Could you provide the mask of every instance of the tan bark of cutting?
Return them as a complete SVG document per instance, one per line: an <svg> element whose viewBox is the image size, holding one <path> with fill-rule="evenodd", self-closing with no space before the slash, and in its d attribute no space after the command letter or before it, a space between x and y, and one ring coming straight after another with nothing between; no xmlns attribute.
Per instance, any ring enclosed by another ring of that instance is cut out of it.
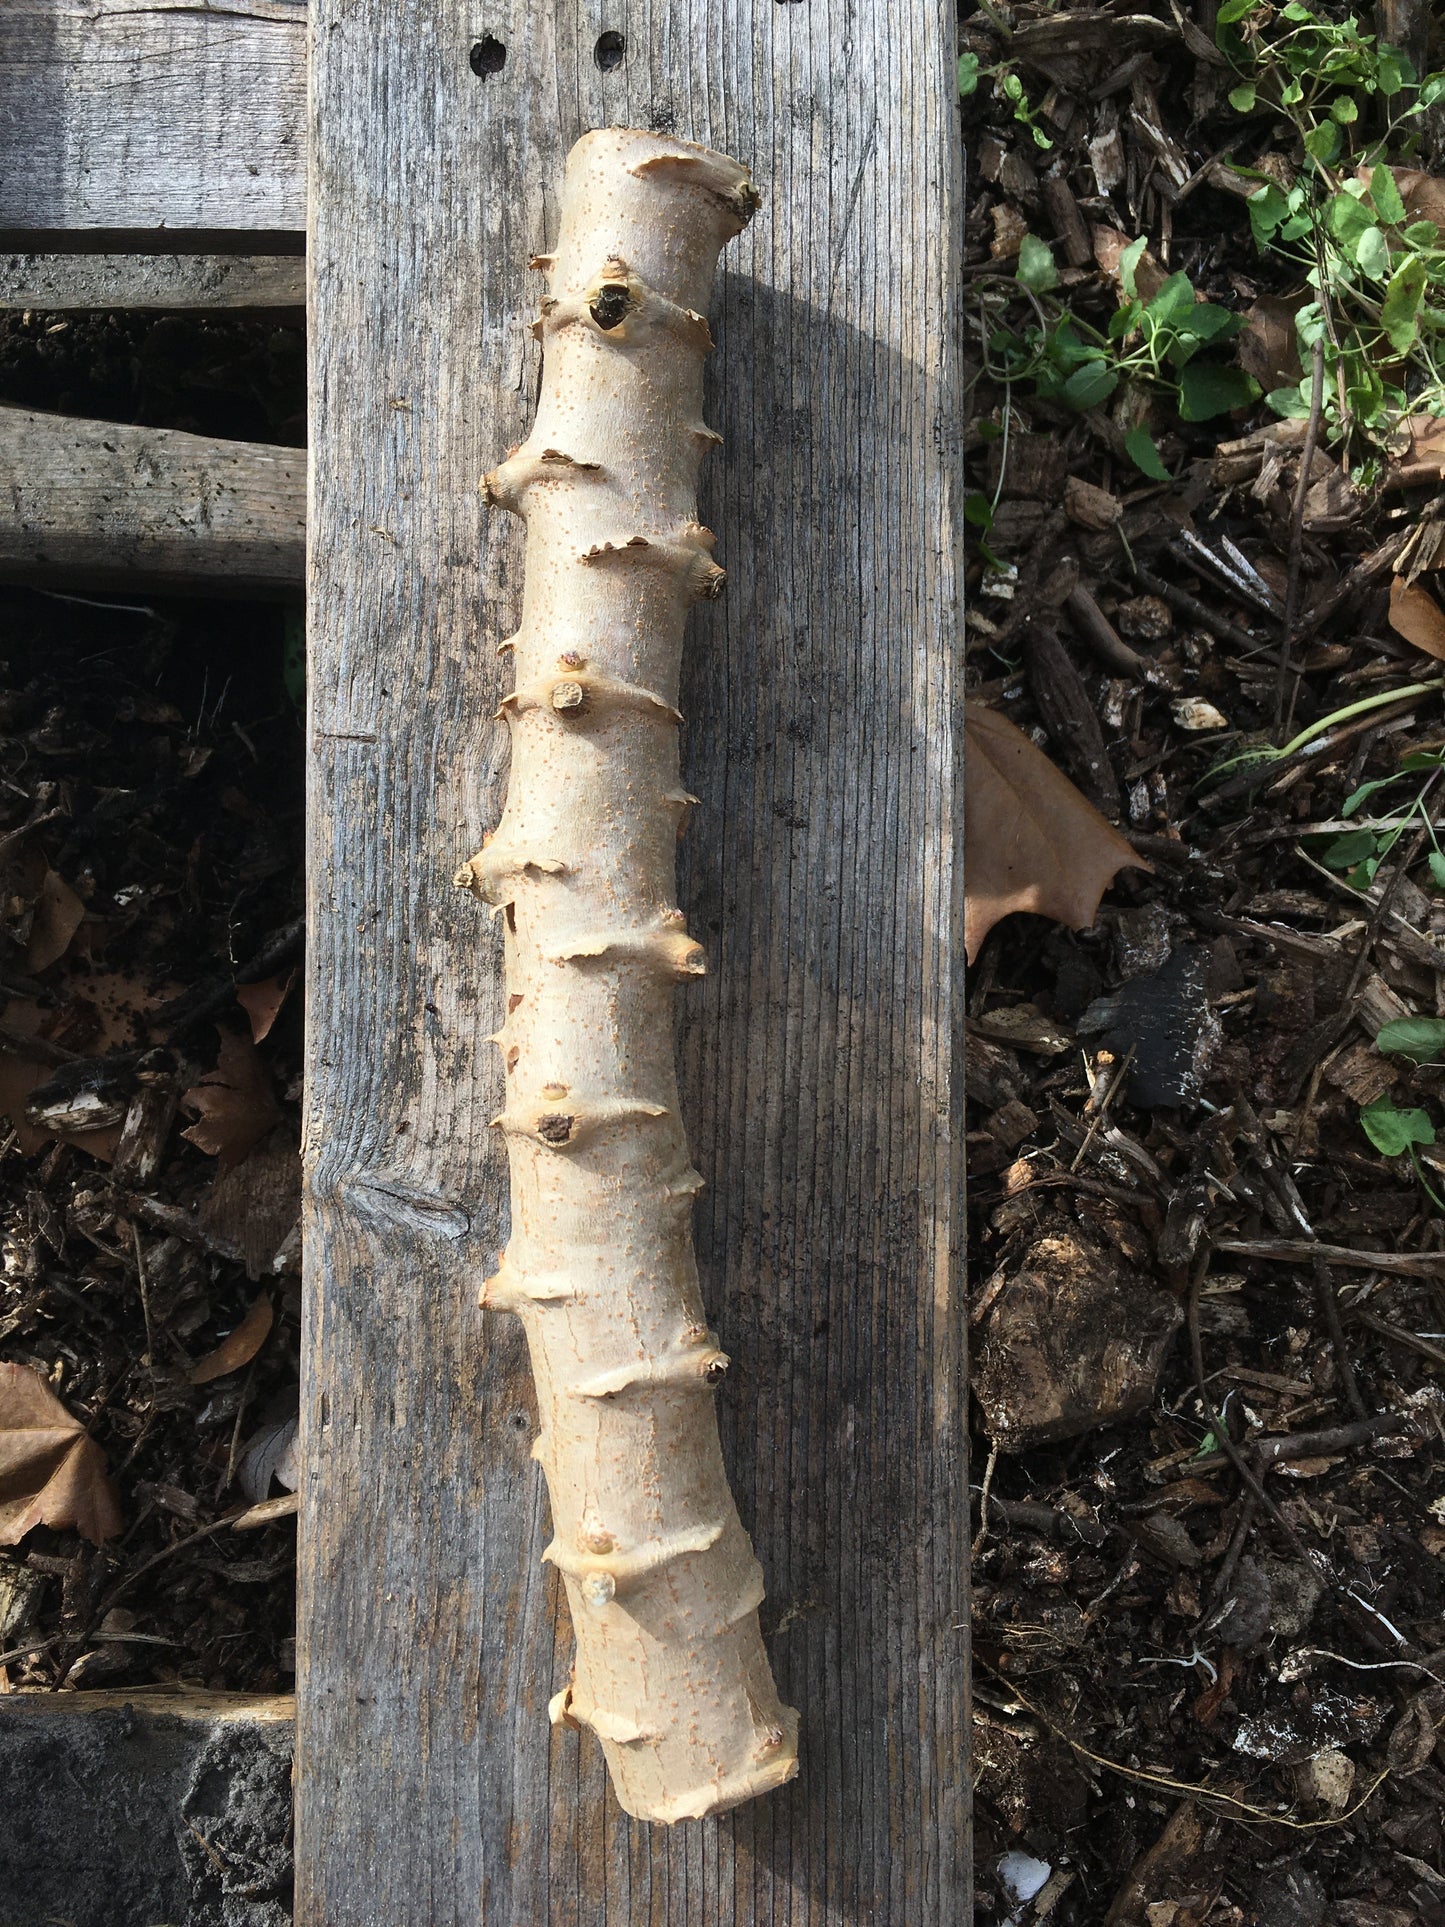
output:
<svg viewBox="0 0 1445 1927"><path fill-rule="evenodd" d="M710 534L695 518L698 463L718 438L702 421L702 365L712 343L704 314L720 247L746 224L757 202L746 168L724 157L659 135L617 129L585 135L568 158L556 252L535 262L549 283L535 331L545 343L540 401L532 434L483 484L489 498L527 521L524 615L511 640L516 685L501 705L513 737L509 791L500 826L457 877L506 916L505 1111L512 1180L512 1238L481 1302L521 1316L529 1343L542 1427L533 1451L548 1479L554 1537L544 1556L562 1572L577 1639L574 1679L553 1701L553 1718L589 1725L601 1741L621 1805L634 1816L668 1822L715 1813L780 1784L795 1774L797 1715L779 1702L758 1628L762 1575L726 1484L712 1396L728 1365L703 1310L689 1222L701 1180L688 1159L674 1066L672 991L706 967L675 903L675 844L692 801L680 784L678 690L683 629L690 604L723 588Z"/></svg>

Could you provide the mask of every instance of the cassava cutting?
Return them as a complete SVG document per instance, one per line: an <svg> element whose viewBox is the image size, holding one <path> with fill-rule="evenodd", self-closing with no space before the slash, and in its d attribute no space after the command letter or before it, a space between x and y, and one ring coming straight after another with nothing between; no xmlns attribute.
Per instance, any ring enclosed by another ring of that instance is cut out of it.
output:
<svg viewBox="0 0 1445 1927"><path fill-rule="evenodd" d="M749 221L757 199L746 168L708 150L647 133L614 129L585 135L568 158L556 252L532 263L549 281L535 329L545 348L534 431L483 483L488 499L527 521L522 624L509 642L516 684L501 706L513 738L509 792L500 825L458 877L505 915L507 1017L501 1033L513 1204L510 1244L481 1301L524 1320L542 1425L534 1450L548 1480L554 1535L546 1553L565 1583L578 1645L574 1677L551 1711L598 1734L621 1805L637 1817L670 1822L723 1810L789 1779L796 1770L796 1713L780 1704L758 1630L763 1578L726 1483L712 1396L729 1363L703 1313L691 1233L691 1206L702 1181L688 1160L673 1058L672 989L706 968L675 904L675 843L692 800L680 785L678 696L683 628L692 601L717 596L725 580L695 506L699 460L719 438L701 421L703 360L713 346L704 313L720 247Z"/></svg>

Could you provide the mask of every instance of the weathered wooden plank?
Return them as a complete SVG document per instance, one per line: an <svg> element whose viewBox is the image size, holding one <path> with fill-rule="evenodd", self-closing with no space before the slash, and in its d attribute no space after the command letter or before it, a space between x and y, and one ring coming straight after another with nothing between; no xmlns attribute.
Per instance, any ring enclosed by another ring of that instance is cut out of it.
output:
<svg viewBox="0 0 1445 1927"><path fill-rule="evenodd" d="M305 261L301 255L154 254L132 253L70 253L0 253L0 309L66 312L133 310L226 310L299 309L305 306Z"/></svg>
<svg viewBox="0 0 1445 1927"><path fill-rule="evenodd" d="M470 69L475 9L447 0L401 18L393 0L318 0L313 68L310 979L308 1260L299 1697L298 1927L655 1923L660 1927L951 1927L970 1918L966 1728L966 1488L961 1317L959 725L954 669L957 395L954 296L959 209L952 7L943 0L828 0L763 9L734 0L621 0L606 18L624 57L578 0L502 0L490 13L491 71ZM482 516L476 477L526 431L537 374L524 261L552 237L564 151L589 125L660 126L749 160L766 201L720 278L710 408L728 443L703 483L730 589L696 621L684 691L689 785L703 799L684 844L684 907L713 964L682 1020L685 1108L706 1190L697 1229L709 1310L734 1363L720 1415L734 1486L768 1578L764 1623L785 1697L802 1709L802 1773L796 1785L719 1820L662 1831L629 1823L610 1800L596 1748L546 1726L546 1699L566 1681L571 1642L551 1573L537 1563L547 1527L520 1331L475 1310L475 1291L503 1243L506 1179L497 1133L501 945L449 877L500 809L505 734L488 720L507 682L493 651L517 617L522 555L511 518Z"/></svg>
<svg viewBox="0 0 1445 1927"><path fill-rule="evenodd" d="M306 454L301 450L0 407L0 497L8 506L0 525L0 579L109 588L202 585L208 594L269 594L299 586L304 576L306 520Z"/></svg>
<svg viewBox="0 0 1445 1927"><path fill-rule="evenodd" d="M0 227L9 230L289 230L305 226L305 0L4 0L0 22Z"/></svg>
<svg viewBox="0 0 1445 1927"><path fill-rule="evenodd" d="M118 1923L224 1919L254 1927L283 1927L290 1874L290 1781L294 1703L292 1698L141 1690L0 1695L0 1782L6 1789L5 1825L0 1830L0 1919L9 1927L42 1927L62 1920L70 1927L118 1927Z"/></svg>

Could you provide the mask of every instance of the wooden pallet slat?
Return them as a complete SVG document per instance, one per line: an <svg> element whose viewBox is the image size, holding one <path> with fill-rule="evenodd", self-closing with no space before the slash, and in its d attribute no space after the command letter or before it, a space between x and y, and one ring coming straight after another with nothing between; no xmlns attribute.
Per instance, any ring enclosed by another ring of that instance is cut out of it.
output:
<svg viewBox="0 0 1445 1927"><path fill-rule="evenodd" d="M305 305L305 259L300 255L247 255L204 253L11 253L0 253L0 310L50 312L303 310Z"/></svg>
<svg viewBox="0 0 1445 1927"><path fill-rule="evenodd" d="M303 580L306 542L306 454L301 450L0 407L0 496L8 505L0 524L0 579L103 589L202 588L206 594L267 595L294 590Z"/></svg>
<svg viewBox="0 0 1445 1927"><path fill-rule="evenodd" d="M487 23L505 58L473 73L474 7L437 0L398 34L387 0L316 0L313 47L311 680L307 1271L299 1657L297 1927L556 1927L637 1921L691 1927L952 1927L969 1917L965 1424L962 1330L960 727L955 671L958 403L954 311L960 192L951 4L938 0L830 0L762 9L733 0L618 0L600 59L597 18L577 0L502 0ZM713 969L684 1012L684 1103L705 1191L696 1226L708 1309L734 1364L720 1416L733 1483L768 1579L767 1631L784 1696L802 1709L802 1774L793 1786L718 1820L660 1831L625 1820L588 1738L547 1729L546 1701L566 1679L571 1640L553 1576L538 1561L548 1531L521 1331L475 1308L505 1235L506 1170L497 1135L500 944L450 875L500 809L505 734L489 721L505 682L494 651L518 611L522 543L511 518L482 515L476 478L527 429L538 352L523 327L537 296L521 265L552 238L564 152L589 125L659 126L749 160L766 201L720 277L709 405L728 445L703 478L703 509L730 575L727 596L696 619L684 689L689 786L703 799L683 846L683 905Z"/></svg>
<svg viewBox="0 0 1445 1927"><path fill-rule="evenodd" d="M0 9L0 230L296 230L305 225L306 0L5 0Z"/></svg>

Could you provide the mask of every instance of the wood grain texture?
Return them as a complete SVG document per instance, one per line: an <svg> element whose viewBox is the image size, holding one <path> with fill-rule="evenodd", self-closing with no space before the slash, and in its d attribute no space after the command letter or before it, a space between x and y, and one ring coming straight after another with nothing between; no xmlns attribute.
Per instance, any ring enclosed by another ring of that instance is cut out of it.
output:
<svg viewBox="0 0 1445 1927"><path fill-rule="evenodd" d="M960 694L955 685L958 426L954 279L961 202L951 8L934 0L830 0L754 9L729 0L626 0L602 21L574 1L501 0L484 24L508 52L500 73L471 73L475 10L449 0L402 19L396 0L318 0L313 55L310 983L308 1267L299 1663L298 1927L655 1923L657 1927L957 1927L970 1918L962 1283ZM476 1311L475 1292L505 1240L506 1159L486 1121L499 1110L500 945L449 881L502 803L506 736L490 719L505 683L493 650L515 624L522 580L519 532L478 502L476 478L527 431L537 377L526 259L553 237L563 155L580 131L607 123L659 127L748 160L766 198L718 281L709 414L727 440L704 476L702 508L730 577L724 600L695 617L683 679L686 781L702 800L683 845L682 905L712 964L680 1021L684 1108L706 1190L696 1218L705 1300L734 1368L719 1411L733 1487L768 1577L765 1627L783 1695L803 1712L800 1781L723 1819L662 1830L630 1823L610 1800L598 1749L546 1724L546 1700L567 1678L571 1640L554 1582L536 1564L548 1530L521 1333ZM593 54L601 24L625 37L622 64L605 70Z"/></svg>
<svg viewBox="0 0 1445 1927"><path fill-rule="evenodd" d="M305 304L305 262L301 256L255 256L216 254L49 253L0 253L0 309L51 312L84 312L129 310L202 311L301 309Z"/></svg>
<svg viewBox="0 0 1445 1927"><path fill-rule="evenodd" d="M0 16L0 225L9 230L297 229L305 223L306 0L20 0L3 0Z"/></svg>
<svg viewBox="0 0 1445 1927"><path fill-rule="evenodd" d="M270 594L300 586L305 572L306 454L301 450L0 407L0 498L8 507L0 523L0 579L95 587L182 586L204 584L206 594Z"/></svg>

